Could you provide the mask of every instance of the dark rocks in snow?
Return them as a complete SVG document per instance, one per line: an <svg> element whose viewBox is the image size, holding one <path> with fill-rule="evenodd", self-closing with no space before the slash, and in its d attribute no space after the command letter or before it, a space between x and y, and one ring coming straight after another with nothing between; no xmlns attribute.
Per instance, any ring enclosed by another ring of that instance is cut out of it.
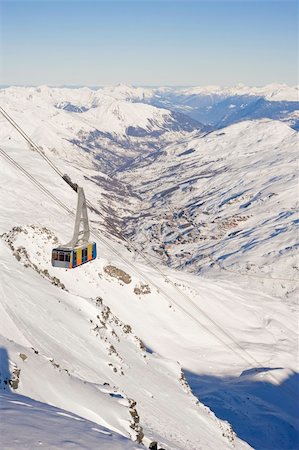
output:
<svg viewBox="0 0 299 450"><path fill-rule="evenodd" d="M9 385L12 389L17 390L19 385L20 379L20 375L21 371L16 365L12 372L12 374L8 382Z"/></svg>
<svg viewBox="0 0 299 450"><path fill-rule="evenodd" d="M125 334L127 334L132 333L132 329L130 325L126 324L123 326L123 330Z"/></svg>
<svg viewBox="0 0 299 450"><path fill-rule="evenodd" d="M158 443L155 441L151 442L151 443L149 447L150 450L164 450L164 449L159 447L158 449Z"/></svg>
<svg viewBox="0 0 299 450"><path fill-rule="evenodd" d="M123 271L123 270L116 267L112 265L108 265L104 267L104 272L108 274L108 275L121 281L126 284L132 283L131 282L132 280L130 275Z"/></svg>
<svg viewBox="0 0 299 450"><path fill-rule="evenodd" d="M102 297L98 296L95 300L97 306L102 306L103 302L103 301Z"/></svg>
<svg viewBox="0 0 299 450"><path fill-rule="evenodd" d="M59 370L60 366L60 365L54 361L53 357L51 360L50 358L50 362L56 370L57 367Z"/></svg>
<svg viewBox="0 0 299 450"><path fill-rule="evenodd" d="M23 263L24 267L33 269L34 270L53 284L63 290L67 291L65 285L61 282L59 278L50 275L48 270L39 268L31 259L28 252L24 246L15 246L15 242L18 235L23 234L28 235L30 230L34 232L34 233L43 234L47 240L52 240L54 246L58 241L51 231L44 227L42 228L33 225L24 228L17 226L13 227L11 231L2 235L2 237L7 243L11 249L15 257L19 262Z"/></svg>
<svg viewBox="0 0 299 450"><path fill-rule="evenodd" d="M179 380L183 387L186 393L191 394L192 396L192 392L188 382L185 376L183 369L181 369L181 372Z"/></svg>
<svg viewBox="0 0 299 450"><path fill-rule="evenodd" d="M135 286L134 291L135 294L138 295L143 295L151 293L150 286L148 284L144 284L140 283L140 284Z"/></svg>
<svg viewBox="0 0 299 450"><path fill-rule="evenodd" d="M141 443L143 439L144 435L142 427L140 425L140 418L136 408L136 401L132 399L128 398L129 406L129 412L132 418L132 420L130 424L130 428L135 431L136 435L136 442Z"/></svg>
<svg viewBox="0 0 299 450"><path fill-rule="evenodd" d="M21 370L17 366L16 364L13 364L13 367L11 368L12 363L9 360L8 354L6 348L0 346L0 390L10 390L10 388L14 389L18 389Z"/></svg>

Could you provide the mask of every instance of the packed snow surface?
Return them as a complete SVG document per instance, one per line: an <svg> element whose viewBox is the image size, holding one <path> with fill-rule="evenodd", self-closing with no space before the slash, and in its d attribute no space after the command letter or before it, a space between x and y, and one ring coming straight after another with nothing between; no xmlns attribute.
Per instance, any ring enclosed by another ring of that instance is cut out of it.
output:
<svg viewBox="0 0 299 450"><path fill-rule="evenodd" d="M0 394L0 407L1 419L0 423L1 449L20 449L33 450L38 448L56 450L72 449L77 450L87 450L99 448L106 450L134 450L141 449L142 447L119 435L97 424L70 413L21 395L2 392Z"/></svg>

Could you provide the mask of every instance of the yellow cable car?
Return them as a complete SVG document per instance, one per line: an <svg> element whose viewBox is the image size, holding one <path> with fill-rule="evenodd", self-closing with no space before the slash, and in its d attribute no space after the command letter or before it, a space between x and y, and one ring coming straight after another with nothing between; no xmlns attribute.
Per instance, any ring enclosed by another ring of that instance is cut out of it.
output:
<svg viewBox="0 0 299 450"><path fill-rule="evenodd" d="M78 194L77 208L75 222L73 237L70 242L62 246L52 249L52 266L62 268L74 268L95 259L97 255L96 243L89 240L90 233L85 196L83 188L76 186L76 190ZM83 224L83 230L80 231L80 225Z"/></svg>

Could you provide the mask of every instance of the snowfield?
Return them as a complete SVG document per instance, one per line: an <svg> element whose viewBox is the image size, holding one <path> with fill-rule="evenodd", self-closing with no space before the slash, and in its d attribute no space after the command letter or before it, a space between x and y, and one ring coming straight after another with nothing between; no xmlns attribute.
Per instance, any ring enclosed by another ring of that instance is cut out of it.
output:
<svg viewBox="0 0 299 450"><path fill-rule="evenodd" d="M100 256L95 263L83 266L74 271L60 270L50 266L50 252L56 236L35 225L15 229L1 240L1 287L5 286L2 297L1 329L6 337L2 347L6 349L11 363L9 371L12 375L20 369L17 392L66 410L134 439L142 436L145 444L155 439L169 449L213 447L230 448L236 439L229 426L219 421L209 409L198 403L186 385L177 358L173 360L146 351L133 326L135 321L148 331L159 325L163 326L170 310L168 301L153 288L145 308L142 299L147 294L139 295L133 291L144 281L124 267L133 279L128 285L108 275L103 269L108 263L123 269L123 263L119 261L104 247L99 245ZM36 209L42 203L45 208L37 222L48 228L50 222L56 221L60 236L68 236L63 229L69 221L71 232L71 217L61 221L61 214L50 201L37 190L36 195L25 195L23 209L33 223ZM166 345L173 350L173 341L169 342L169 337L185 315L173 312L175 318L165 330ZM14 205L20 193L7 183L10 199L15 198ZM65 195L70 201L73 196L71 190L66 190ZM31 184L24 179L25 186L32 192ZM114 315L113 306L124 316ZM4 173L9 174L9 166L5 165ZM24 149L24 158L28 160L27 149ZM150 349L154 350L154 343L149 342ZM49 168L43 163L44 169L49 174ZM41 178L41 166L36 175ZM53 179L47 183L49 187L54 184ZM164 284L160 276L156 283ZM162 331L161 336L154 334L159 340L164 336ZM28 357L23 361L19 354ZM24 194L24 184L20 188Z"/></svg>
<svg viewBox="0 0 299 450"><path fill-rule="evenodd" d="M1 436L1 445L3 449L12 449L10 448L31 450L41 448L54 450L67 449L88 450L94 448L100 448L104 450L118 450L127 449L136 450L142 448L141 446L134 444L130 441L105 428L62 410L20 395L3 393L1 391L0 398L0 402L1 420L0 424Z"/></svg>
<svg viewBox="0 0 299 450"><path fill-rule="evenodd" d="M3 450L46 448L130 449L147 448L154 441L165 450L235 449L290 450L298 447L298 329L297 282L298 276L297 133L285 123L268 119L240 122L218 130L210 131L166 109L147 104L153 97L153 90L118 86L95 91L89 89L11 88L0 90L0 104L63 172L84 187L87 199L100 211L89 209L90 224L99 250L97 260L72 270L51 267L51 248L68 241L72 234L76 195L37 152L33 151L4 118L0 116L0 236L0 443Z"/></svg>

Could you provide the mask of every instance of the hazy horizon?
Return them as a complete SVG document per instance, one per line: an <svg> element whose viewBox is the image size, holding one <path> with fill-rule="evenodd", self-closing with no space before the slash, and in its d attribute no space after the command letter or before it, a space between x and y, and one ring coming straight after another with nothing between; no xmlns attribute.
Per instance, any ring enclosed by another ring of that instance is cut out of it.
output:
<svg viewBox="0 0 299 450"><path fill-rule="evenodd" d="M159 88L174 88L178 89L183 88L210 87L214 86L225 89L226 88L232 88L240 86L251 88L261 88L266 86L275 85L285 85L289 87L299 87L298 83L293 85L288 83L281 83L273 81L265 84L257 85L250 85L240 82L230 85L212 85L204 84L182 85L168 84L170 85L162 84L144 85L140 84L120 83L110 83L99 85L88 85L80 84L76 85L66 84L58 84L54 85L50 84L0 84L0 89L11 87L27 87L38 88L44 86L51 88L62 88L73 89L88 88L92 90L108 87L112 87L123 86L137 88L146 88L150 89Z"/></svg>
<svg viewBox="0 0 299 450"><path fill-rule="evenodd" d="M13 1L1 0L0 5L1 28L0 37L0 85L13 85L90 86L97 87L121 83L138 86L204 86L209 85L234 86L240 82L249 86L263 86L273 82L294 85L298 82L297 69L297 3L293 1L187 1L68 1Z"/></svg>

